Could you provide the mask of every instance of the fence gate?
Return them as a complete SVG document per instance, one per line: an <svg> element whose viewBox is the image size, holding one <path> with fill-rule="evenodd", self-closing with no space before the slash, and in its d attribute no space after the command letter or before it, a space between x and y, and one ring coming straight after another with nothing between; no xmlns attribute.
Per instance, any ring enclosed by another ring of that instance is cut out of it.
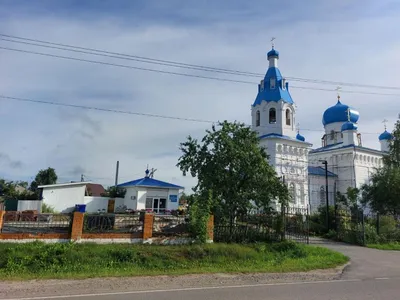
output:
<svg viewBox="0 0 400 300"><path fill-rule="evenodd" d="M309 208L283 207L282 211L284 222L284 230L283 232L285 240L290 240L303 243L309 244Z"/></svg>
<svg viewBox="0 0 400 300"><path fill-rule="evenodd" d="M358 209L354 209L352 210L337 210L335 218L335 228L337 235L337 240L348 243L362 246L365 245L365 233L364 214L362 210Z"/></svg>

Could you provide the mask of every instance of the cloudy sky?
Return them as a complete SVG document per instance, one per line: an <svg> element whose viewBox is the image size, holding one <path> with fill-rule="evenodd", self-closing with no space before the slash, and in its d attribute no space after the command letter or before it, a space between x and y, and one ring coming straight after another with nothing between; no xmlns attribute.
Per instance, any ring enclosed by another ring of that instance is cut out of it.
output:
<svg viewBox="0 0 400 300"><path fill-rule="evenodd" d="M259 0L249 1L150 0L142 1L116 0L59 1L43 0L32 1L0 0L0 33L28 38L178 62L259 73L265 73L267 66L266 53L270 48L270 37L276 37L276 49L280 51L280 68L284 76L377 86L399 87L390 90L373 87L359 87L343 86L342 101L360 110L359 130L363 135L363 146L379 148L377 137L383 130L382 120L386 118L390 130L400 110L400 87L398 82L400 66L399 1L347 1L292 0L280 1ZM40 168L55 167L60 181L79 180L82 173L88 179L108 185L113 183L116 161L120 160L120 182L142 177L147 164L158 169L155 178L183 185L189 190L194 183L193 179L183 177L175 165L179 156L179 144L189 135L201 137L210 124L72 108L0 99L0 131L2 138L0 149L0 177L16 180L30 180ZM0 47L40 52L136 67L253 82L254 84L238 83L179 76L49 57L0 49L0 95L16 97L126 111L214 121L223 120L250 122L250 107L256 96L258 78L197 71L52 49L0 40ZM319 148L323 128L320 120L325 109L336 103L335 84L315 84L291 80L291 93L298 106L297 119L307 140ZM344 93L347 91L372 93L373 94Z"/></svg>

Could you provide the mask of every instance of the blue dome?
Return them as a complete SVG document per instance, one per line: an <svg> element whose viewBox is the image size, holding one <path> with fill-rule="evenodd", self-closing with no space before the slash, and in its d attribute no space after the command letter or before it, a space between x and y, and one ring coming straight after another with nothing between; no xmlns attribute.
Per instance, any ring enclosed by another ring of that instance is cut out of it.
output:
<svg viewBox="0 0 400 300"><path fill-rule="evenodd" d="M332 123L339 122L344 122L348 121L348 117L347 112L350 106L343 104L338 100L337 104L329 108L324 112L322 122L324 126ZM354 123L358 123L357 122L359 118L359 112L354 110L355 109L350 108L350 122Z"/></svg>
<svg viewBox="0 0 400 300"><path fill-rule="evenodd" d="M277 56L279 59L279 52L277 50L273 49L271 50L267 53L267 58L268 58L272 56Z"/></svg>
<svg viewBox="0 0 400 300"><path fill-rule="evenodd" d="M358 128L356 124L353 123L348 121L349 122L344 123L341 128L341 131L352 130L357 130L357 128Z"/></svg>
<svg viewBox="0 0 400 300"><path fill-rule="evenodd" d="M302 134L301 136L299 132L296 136L296 139L304 142L305 141L305 137L303 137Z"/></svg>
<svg viewBox="0 0 400 300"><path fill-rule="evenodd" d="M380 141L385 140L391 140L393 137L390 133L385 130L381 135L380 133L379 139Z"/></svg>

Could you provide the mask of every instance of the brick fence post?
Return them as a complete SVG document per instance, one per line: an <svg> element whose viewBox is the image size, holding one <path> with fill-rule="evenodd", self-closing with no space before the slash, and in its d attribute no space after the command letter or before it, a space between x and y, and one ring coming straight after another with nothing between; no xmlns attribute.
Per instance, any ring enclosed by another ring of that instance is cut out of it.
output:
<svg viewBox="0 0 400 300"><path fill-rule="evenodd" d="M72 225L71 232L71 237L70 237L72 241L80 240L82 235L84 222L84 213L78 212L74 212L73 215Z"/></svg>
<svg viewBox="0 0 400 300"><path fill-rule="evenodd" d="M210 215L208 220L207 227L207 236L208 234L207 238L209 241L213 241L214 239L214 215Z"/></svg>
<svg viewBox="0 0 400 300"><path fill-rule="evenodd" d="M4 216L6 212L7 211L0 210L0 233L2 232L3 224Z"/></svg>
<svg viewBox="0 0 400 300"><path fill-rule="evenodd" d="M143 240L151 238L153 233L153 228L154 216L155 215L146 213L144 214L143 223Z"/></svg>

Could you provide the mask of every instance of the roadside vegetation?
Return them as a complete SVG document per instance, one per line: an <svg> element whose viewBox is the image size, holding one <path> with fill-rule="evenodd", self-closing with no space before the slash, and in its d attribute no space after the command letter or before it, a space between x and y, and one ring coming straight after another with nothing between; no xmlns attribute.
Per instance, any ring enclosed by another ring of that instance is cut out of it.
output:
<svg viewBox="0 0 400 300"><path fill-rule="evenodd" d="M394 243L378 244L368 244L367 247L369 248L373 248L381 250L396 250L400 251L400 243L398 242L392 242Z"/></svg>
<svg viewBox="0 0 400 300"><path fill-rule="evenodd" d="M203 244L172 246L134 245L112 244L108 245L86 244L45 244L41 242L34 242L25 244L0 244L0 278L4 280L66 278L82 278L116 276L171 275L220 272L227 273L268 272L294 272L330 268L346 263L349 259L341 254L324 248L302 245L291 242L243 245L235 244Z"/></svg>

